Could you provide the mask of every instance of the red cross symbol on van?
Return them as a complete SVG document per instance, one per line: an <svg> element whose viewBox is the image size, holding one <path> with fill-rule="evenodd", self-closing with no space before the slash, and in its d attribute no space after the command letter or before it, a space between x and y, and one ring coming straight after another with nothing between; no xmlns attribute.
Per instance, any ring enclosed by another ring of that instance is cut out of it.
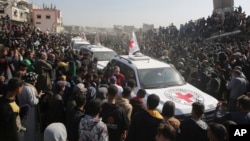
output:
<svg viewBox="0 0 250 141"><path fill-rule="evenodd" d="M189 93L185 94L180 93L182 92L178 92L176 93L177 97L178 98L184 100L189 103L193 102L190 98L194 97L193 96L193 95Z"/></svg>

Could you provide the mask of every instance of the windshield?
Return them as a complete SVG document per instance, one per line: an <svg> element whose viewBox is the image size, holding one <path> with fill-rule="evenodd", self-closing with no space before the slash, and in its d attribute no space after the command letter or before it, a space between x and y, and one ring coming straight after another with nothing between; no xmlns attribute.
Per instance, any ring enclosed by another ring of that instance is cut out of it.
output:
<svg viewBox="0 0 250 141"><path fill-rule="evenodd" d="M142 69L138 70L140 82L142 87L145 89L160 88L162 88L170 86L183 85L185 82L180 74L174 69L170 67L168 68L158 68L146 69Z"/></svg>
<svg viewBox="0 0 250 141"><path fill-rule="evenodd" d="M115 52L107 51L103 51L101 52L93 52L93 57L97 57L98 59L98 61L108 61L112 59L110 58L112 58L116 55Z"/></svg>
<svg viewBox="0 0 250 141"><path fill-rule="evenodd" d="M74 44L74 45L73 49L79 49L83 46L88 46L90 44L85 44L87 43L83 44Z"/></svg>

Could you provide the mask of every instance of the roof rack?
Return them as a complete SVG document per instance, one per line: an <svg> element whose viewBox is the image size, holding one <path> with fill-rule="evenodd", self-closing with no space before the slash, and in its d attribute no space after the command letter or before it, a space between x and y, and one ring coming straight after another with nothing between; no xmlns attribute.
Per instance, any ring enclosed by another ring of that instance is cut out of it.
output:
<svg viewBox="0 0 250 141"><path fill-rule="evenodd" d="M141 52L137 52L133 55L131 55L130 54L129 59L136 61L143 60L150 60L150 57L148 56L143 55Z"/></svg>

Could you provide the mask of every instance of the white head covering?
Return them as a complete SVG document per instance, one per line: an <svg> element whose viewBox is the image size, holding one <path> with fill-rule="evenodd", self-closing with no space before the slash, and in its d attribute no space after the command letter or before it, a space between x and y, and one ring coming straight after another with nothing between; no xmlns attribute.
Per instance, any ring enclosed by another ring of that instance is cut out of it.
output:
<svg viewBox="0 0 250 141"><path fill-rule="evenodd" d="M59 123L52 123L46 127L45 131L44 132L44 141L66 141L67 139L67 134L66 129L64 125L64 124L57 122Z"/></svg>

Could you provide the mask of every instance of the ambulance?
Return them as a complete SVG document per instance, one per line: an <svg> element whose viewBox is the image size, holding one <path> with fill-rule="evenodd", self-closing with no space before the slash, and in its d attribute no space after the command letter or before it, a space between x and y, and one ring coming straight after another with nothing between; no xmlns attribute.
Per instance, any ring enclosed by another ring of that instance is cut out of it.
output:
<svg viewBox="0 0 250 141"><path fill-rule="evenodd" d="M160 61L144 55L140 53L136 53L135 55L126 55L116 56L112 58L104 70L104 76L108 76L112 70L114 66L120 66L120 72L124 75L126 80L130 79L134 79L136 82L136 87L134 91L135 95L140 88L146 89L147 94L144 102L146 102L147 96L151 94L157 94L160 98L160 103L157 108L161 113L164 103L167 101L173 101L176 107L175 116L179 119L185 119L191 117L192 103L195 102L202 102L205 106L204 120L208 122L213 120L215 110L218 102L217 99L186 82L179 72L175 68L173 65L165 63Z"/></svg>

